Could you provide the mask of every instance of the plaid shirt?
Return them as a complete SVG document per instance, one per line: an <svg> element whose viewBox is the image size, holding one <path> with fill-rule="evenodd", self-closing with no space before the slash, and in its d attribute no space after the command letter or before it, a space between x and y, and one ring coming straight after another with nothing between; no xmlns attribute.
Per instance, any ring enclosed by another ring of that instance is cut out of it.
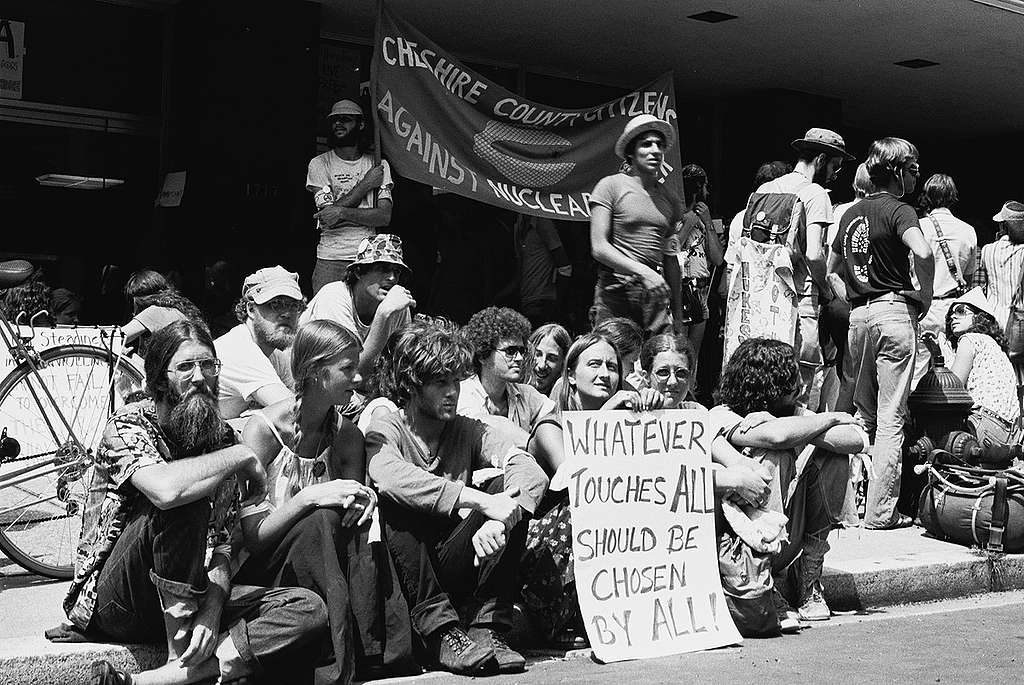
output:
<svg viewBox="0 0 1024 685"><path fill-rule="evenodd" d="M170 462L177 458L174 449L160 428L154 403L149 399L123 407L108 419L91 473L87 499L84 507L82 532L76 552L74 577L63 605L68 618L83 631L87 628L96 605L96 584L100 570L131 517L139 498L144 497L130 482L133 474L143 467ZM230 555L230 542L238 519L239 497L234 476L224 480L209 500L211 505L207 555L214 551ZM232 444L235 440L233 431L226 429L222 447Z"/></svg>

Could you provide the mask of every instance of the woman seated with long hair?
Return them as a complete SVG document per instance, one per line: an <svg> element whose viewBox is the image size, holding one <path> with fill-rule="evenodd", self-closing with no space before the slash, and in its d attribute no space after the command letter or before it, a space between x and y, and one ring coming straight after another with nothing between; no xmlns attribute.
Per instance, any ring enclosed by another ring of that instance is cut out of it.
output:
<svg viewBox="0 0 1024 685"><path fill-rule="evenodd" d="M978 440L985 446L1006 444L1020 413L1015 370L1006 353L1006 339L994 316L994 309L980 288L974 288L953 302L946 314L946 336L955 353L950 368L965 385L975 403L968 421Z"/></svg>
<svg viewBox="0 0 1024 685"><path fill-rule="evenodd" d="M405 669L411 656L409 627L391 623L393 618L408 615L403 605L383 618L391 600L378 596L378 559L368 541L369 522L377 504L377 494L365 484L366 469L363 436L354 424L341 416L337 407L346 405L360 380L357 368L361 343L351 332L332 321L314 320L300 327L293 342L291 367L295 383L295 400L284 400L255 413L245 426L242 440L262 459L268 474L268 495L262 503L242 509L241 527L248 555L234 581L254 585L306 587L318 593L327 603L335 663L328 675L332 682L349 683L357 667ZM399 626L399 631L385 637L384 626Z"/></svg>

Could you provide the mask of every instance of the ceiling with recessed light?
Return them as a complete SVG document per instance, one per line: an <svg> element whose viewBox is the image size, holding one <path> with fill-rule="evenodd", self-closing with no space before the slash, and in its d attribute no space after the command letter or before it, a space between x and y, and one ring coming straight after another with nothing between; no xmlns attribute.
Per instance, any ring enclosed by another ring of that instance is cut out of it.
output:
<svg viewBox="0 0 1024 685"><path fill-rule="evenodd" d="M466 57L527 66L541 72L624 86L637 86L668 69L674 70L679 98L740 95L771 88L783 88L841 99L845 125L900 134L904 130L960 138L1024 131L1024 2L1018 0L502 0L389 0L389 6L446 48ZM372 37L375 0L323 0L323 34L367 40ZM708 11L737 17L712 23L688 18ZM896 63L935 62L924 68L907 68Z"/></svg>

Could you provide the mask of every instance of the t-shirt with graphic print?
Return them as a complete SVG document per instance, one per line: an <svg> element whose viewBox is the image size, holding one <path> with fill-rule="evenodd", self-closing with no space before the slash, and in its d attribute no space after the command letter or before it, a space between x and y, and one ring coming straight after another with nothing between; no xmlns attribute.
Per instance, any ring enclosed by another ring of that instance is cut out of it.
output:
<svg viewBox="0 0 1024 685"><path fill-rule="evenodd" d="M318 210L344 196L356 185L375 164L372 155L364 154L355 160L343 160L332 149L310 160L307 171L306 188L315 195ZM321 228L320 240L317 249L317 258L330 260L355 260L361 240L375 236L375 228L347 221L343 221L331 228ZM390 167L386 160L382 161L384 175L377 198L391 200L393 182ZM371 208L373 204L373 193L368 193L361 201L357 208Z"/></svg>
<svg viewBox="0 0 1024 685"><path fill-rule="evenodd" d="M843 216L835 239L832 245L832 251L843 257L839 272L845 282L849 298L872 298L891 292L914 290L911 274L910 250L901 239L907 230L919 227L919 221L913 209L887 192L863 199L848 209Z"/></svg>

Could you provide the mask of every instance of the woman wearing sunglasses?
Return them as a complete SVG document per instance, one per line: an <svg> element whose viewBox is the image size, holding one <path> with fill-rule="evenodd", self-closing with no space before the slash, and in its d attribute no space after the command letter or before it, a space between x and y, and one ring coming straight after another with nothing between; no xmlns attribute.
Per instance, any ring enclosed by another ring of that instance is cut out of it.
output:
<svg viewBox="0 0 1024 685"><path fill-rule="evenodd" d="M242 509L241 525L247 556L235 578L236 583L272 586L299 585L315 591L326 601L335 661L327 676L330 682L349 683L355 672L355 645L360 645L361 666L397 666L392 657L384 658L385 640L380 627L394 623L382 621L377 591L377 565L368 540L368 523L377 504L377 493L366 484L363 436L354 424L341 416L337 407L347 405L360 378L357 370L361 345L352 333L331 320L313 320L300 327L293 342L291 368L295 383L295 397L255 413L246 425L242 438L267 467L268 495L262 503ZM400 654L396 659L401 663L409 654ZM395 642L408 642L408 634Z"/></svg>
<svg viewBox="0 0 1024 685"><path fill-rule="evenodd" d="M946 335L955 353L950 369L964 382L975 403L968 421L979 441L985 446L1006 443L1013 427L1020 415L1020 406L1017 397L1015 371L1005 352L1005 338L994 316L994 309L980 288L974 288L956 300L946 314Z"/></svg>

